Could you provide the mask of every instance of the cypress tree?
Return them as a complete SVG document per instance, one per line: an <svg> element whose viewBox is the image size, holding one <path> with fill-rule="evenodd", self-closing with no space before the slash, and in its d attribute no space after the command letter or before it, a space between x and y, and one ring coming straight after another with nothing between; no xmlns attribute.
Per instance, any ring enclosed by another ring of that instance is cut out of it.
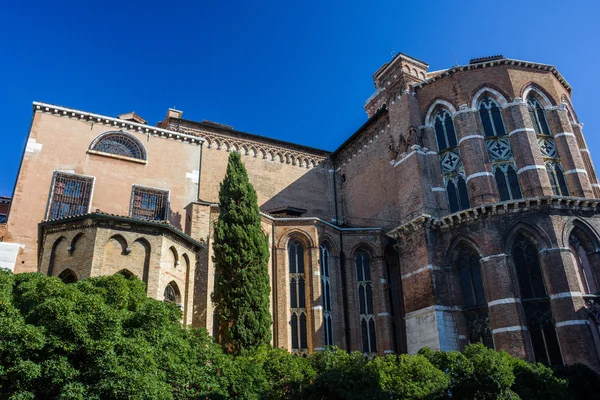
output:
<svg viewBox="0 0 600 400"><path fill-rule="evenodd" d="M220 341L228 353L238 354L243 350L270 343L272 322L269 307L270 284L267 265L269 256L268 237L261 229L261 221L256 192L250 182L245 168L238 152L230 152L226 175L220 186L219 198L220 206L220 214L214 229L213 258L216 274L216 285L212 296L216 306Z"/></svg>

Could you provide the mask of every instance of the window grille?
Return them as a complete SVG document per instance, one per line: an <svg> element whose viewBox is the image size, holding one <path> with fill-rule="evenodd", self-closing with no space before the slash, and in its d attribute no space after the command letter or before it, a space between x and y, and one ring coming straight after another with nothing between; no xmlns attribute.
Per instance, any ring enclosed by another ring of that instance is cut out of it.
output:
<svg viewBox="0 0 600 400"><path fill-rule="evenodd" d="M177 297L174 289L171 284L170 284L166 286L164 293L164 301L167 302L176 303L177 301Z"/></svg>
<svg viewBox="0 0 600 400"><path fill-rule="evenodd" d="M448 110L440 110L436 115L434 119L434 128L439 152L443 151L449 148L456 147L457 145L457 140L454 126L453 122L452 117Z"/></svg>
<svg viewBox="0 0 600 400"><path fill-rule="evenodd" d="M369 257L368 253L364 251L358 251L355 256L355 261L358 285L359 311L361 324L362 344L362 349L363 353L374 353L377 351L376 342L375 319L373 304L373 296Z"/></svg>
<svg viewBox="0 0 600 400"><path fill-rule="evenodd" d="M307 326L306 289L304 267L304 246L299 240L291 240L288 246L288 256L290 281L290 307L291 317L290 322L292 349L296 351L305 351L308 349L307 340Z"/></svg>
<svg viewBox="0 0 600 400"><path fill-rule="evenodd" d="M131 135L121 131L116 132L108 132L101 135L95 139L90 148L90 150L132 158L143 160L146 160L146 152L140 141Z"/></svg>
<svg viewBox="0 0 600 400"><path fill-rule="evenodd" d="M331 290L330 265L330 252L328 246L322 245L320 249L321 255L321 278L322 286L323 308L324 312L323 317L325 340L325 345L329 346L334 344L333 336L332 319Z"/></svg>
<svg viewBox="0 0 600 400"><path fill-rule="evenodd" d="M136 218L150 220L167 220L168 216L169 196L169 192L164 190L148 188L137 186L133 186L131 199L130 212L130 216Z"/></svg>
<svg viewBox="0 0 600 400"><path fill-rule="evenodd" d="M55 172L51 189L49 203L47 218L49 220L84 214L88 212L90 205L94 178L59 172Z"/></svg>

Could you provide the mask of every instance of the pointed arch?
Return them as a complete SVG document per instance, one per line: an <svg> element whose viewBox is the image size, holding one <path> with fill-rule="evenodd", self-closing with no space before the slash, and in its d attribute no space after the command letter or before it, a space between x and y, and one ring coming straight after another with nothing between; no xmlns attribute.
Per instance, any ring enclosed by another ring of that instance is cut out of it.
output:
<svg viewBox="0 0 600 400"><path fill-rule="evenodd" d="M151 251L151 247L150 243L146 239L142 237L135 240L133 246L140 246L144 252L144 256L142 270L142 281L148 284L150 264Z"/></svg>
<svg viewBox="0 0 600 400"><path fill-rule="evenodd" d="M82 238L85 234L84 232L78 232L73 238L67 250L71 256L76 250L78 244Z"/></svg>
<svg viewBox="0 0 600 400"><path fill-rule="evenodd" d="M544 109L552 107L555 103L551 96L547 94L547 92L540 87L533 83L528 83L522 88L521 93L521 97L525 102L530 95L534 95L540 102Z"/></svg>
<svg viewBox="0 0 600 400"><path fill-rule="evenodd" d="M472 109L478 109L478 104L481 99L485 97L489 97L493 98L500 107L505 107L508 102L505 96L497 90L492 88L488 86L484 86L476 92L472 99L471 106Z"/></svg>
<svg viewBox="0 0 600 400"><path fill-rule="evenodd" d="M460 233L455 236L451 240L446 253L446 259L449 265L453 265L456 260L455 257L456 253L460 251L461 248L467 247L472 248L475 253L481 258L483 257L483 253L480 246L477 243L472 237L464 233Z"/></svg>
<svg viewBox="0 0 600 400"><path fill-rule="evenodd" d="M105 248L110 245L108 244L110 243L114 243L118 244L121 248L121 254L125 255L129 254L130 250L128 246L127 241L122 235L118 234L115 235L111 236L105 246Z"/></svg>
<svg viewBox="0 0 600 400"><path fill-rule="evenodd" d="M68 268L64 270L58 275L59 280L60 279L66 284L74 283L78 281L79 279L76 273L72 270Z"/></svg>
<svg viewBox="0 0 600 400"><path fill-rule="evenodd" d="M424 120L424 125L433 126L433 118L436 112L441 108L448 110L452 116L456 113L456 108L449 101L441 99L437 99L429 107Z"/></svg>
<svg viewBox="0 0 600 400"><path fill-rule="evenodd" d="M115 273L116 276L118 274L123 276L128 279L132 278L136 275L129 270L127 269L123 269Z"/></svg>
<svg viewBox="0 0 600 400"><path fill-rule="evenodd" d="M181 293L177 284L175 281L171 281L166 286L163 294L165 302L169 302L174 303L180 305L181 303Z"/></svg>
<svg viewBox="0 0 600 400"><path fill-rule="evenodd" d="M61 236L57 239L56 239L52 246L50 257L48 272L48 276L53 276L55 268L55 264L56 256L58 249L58 248L62 243L62 245L66 244L67 239L63 236Z"/></svg>
<svg viewBox="0 0 600 400"><path fill-rule="evenodd" d="M180 265L179 256L177 250L174 246L170 246L169 249L169 253L172 258L170 265L175 268Z"/></svg>
<svg viewBox="0 0 600 400"><path fill-rule="evenodd" d="M502 241L504 250L504 253L510 256L512 253L512 248L518 236L522 234L527 238L530 239L539 251L543 251L552 247L552 242L548 234L536 226L527 222L519 221L506 231Z"/></svg>
<svg viewBox="0 0 600 400"><path fill-rule="evenodd" d="M278 248L287 248L289 242L295 239L300 240L306 248L312 248L316 246L311 236L306 232L296 228L289 232L285 235L280 238L278 242Z"/></svg>

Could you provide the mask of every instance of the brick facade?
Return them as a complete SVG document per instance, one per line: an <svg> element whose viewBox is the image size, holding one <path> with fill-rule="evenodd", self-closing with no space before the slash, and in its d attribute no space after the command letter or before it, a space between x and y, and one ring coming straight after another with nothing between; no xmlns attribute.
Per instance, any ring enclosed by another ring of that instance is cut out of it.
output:
<svg viewBox="0 0 600 400"><path fill-rule="evenodd" d="M183 120L181 111L171 110L156 128L124 115L120 119L34 102L34 116L8 222L11 241L22 245L14 267L17 272L38 271L58 276L68 267L77 278L118 273L122 265L148 283L148 295L161 299L166 285L173 280L180 289L185 322L214 331L212 243L214 222L218 217L218 192L230 151L240 152L258 196L263 228L270 238L270 270L274 345L302 353L317 351L332 343L346 349L381 354L418 351L423 346L452 351L477 340L525 359L554 363L584 363L599 371L598 354L600 349L598 292L600 273L600 187L580 124L570 102L571 87L553 66L498 57L472 60L468 65L428 73L428 64L400 53L374 73L375 93L364 104L369 120L332 153L239 131L223 124ZM56 173L71 174L94 180L89 202L79 206L82 215L55 220L51 218ZM168 212L159 224L128 217L135 201L131 196L134 184L168 193ZM97 151L93 144L109 131L144 150L139 158ZM291 242L298 253L290 258Z"/></svg>

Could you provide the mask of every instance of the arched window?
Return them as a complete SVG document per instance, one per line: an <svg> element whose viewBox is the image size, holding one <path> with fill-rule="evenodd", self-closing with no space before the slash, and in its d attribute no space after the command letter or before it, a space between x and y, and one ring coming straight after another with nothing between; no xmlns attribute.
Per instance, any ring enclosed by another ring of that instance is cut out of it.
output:
<svg viewBox="0 0 600 400"><path fill-rule="evenodd" d="M77 277L73 271L69 269L67 269L63 271L58 275L58 278L62 280L65 284L69 284L74 283L78 281Z"/></svg>
<svg viewBox="0 0 600 400"><path fill-rule="evenodd" d="M588 256L588 254L594 251L593 247L589 245L590 241L580 228L575 228L569 237L569 245L574 264L577 270L577 276L581 292L585 294L598 294L598 283ZM592 247L588 249L585 247Z"/></svg>
<svg viewBox="0 0 600 400"><path fill-rule="evenodd" d="M569 193L565 178L560 164L556 162L548 161L546 164L546 168L551 186L553 191L553 194L557 196L569 196Z"/></svg>
<svg viewBox="0 0 600 400"><path fill-rule="evenodd" d="M447 185L446 187L450 210L451 213L470 208L470 203L468 195L468 191L465 178L461 174L453 178L447 178Z"/></svg>
<svg viewBox="0 0 600 400"><path fill-rule="evenodd" d="M293 239L288 243L288 253L290 292L290 304L291 318L290 322L292 349L298 351L308 349L307 341L306 296L306 279L304 271L304 246L299 240Z"/></svg>
<svg viewBox="0 0 600 400"><path fill-rule="evenodd" d="M358 285L359 311L361 324L362 342L362 347L363 353L373 353L377 352L376 345L375 318L373 306L373 298L370 265L369 254L363 250L358 250L355 255L355 262Z"/></svg>
<svg viewBox="0 0 600 400"><path fill-rule="evenodd" d="M180 292L176 283L175 282L171 282L165 287L164 294L164 301L172 303L179 304L181 303L180 296Z"/></svg>
<svg viewBox="0 0 600 400"><path fill-rule="evenodd" d="M451 114L448 110L443 109L438 112L434 118L434 127L439 153L449 148L456 147L457 145L457 140L454 126Z"/></svg>
<svg viewBox="0 0 600 400"><path fill-rule="evenodd" d="M325 345L329 346L334 344L333 336L332 319L331 283L330 270L330 247L326 244L322 244L320 248L320 255L321 279L322 287L323 309L323 320L325 339Z"/></svg>
<svg viewBox="0 0 600 400"><path fill-rule="evenodd" d="M513 164L511 163L503 163L494 165L494 174L501 201L520 199L523 197L520 187L518 177Z"/></svg>
<svg viewBox="0 0 600 400"><path fill-rule="evenodd" d="M460 281L464 302L464 313L467 323L468 337L470 343L481 343L490 348L494 347L492 331L488 311L478 254L470 249L462 249L459 254L456 260L456 266L459 273Z"/></svg>
<svg viewBox="0 0 600 400"><path fill-rule="evenodd" d="M92 143L89 150L102 153L143 160L147 160L146 152L141 142L132 135L121 131L117 131L113 132L107 132L97 137Z"/></svg>
<svg viewBox="0 0 600 400"><path fill-rule="evenodd" d="M512 255L520 290L521 297L527 320L527 327L529 331L536 361L549 365L559 365L563 363L550 305L540 267L537 249L529 239L522 235L516 238L512 251Z"/></svg>
<svg viewBox="0 0 600 400"><path fill-rule="evenodd" d="M500 109L495 101L491 98L486 98L479 103L479 112L484 131L486 137L505 136L506 132L502 118Z"/></svg>
<svg viewBox="0 0 600 400"><path fill-rule="evenodd" d="M542 135L551 136L552 134L548 125L544 109L537 98L535 97L533 93L530 93L527 99L527 103L530 117L536 135Z"/></svg>

